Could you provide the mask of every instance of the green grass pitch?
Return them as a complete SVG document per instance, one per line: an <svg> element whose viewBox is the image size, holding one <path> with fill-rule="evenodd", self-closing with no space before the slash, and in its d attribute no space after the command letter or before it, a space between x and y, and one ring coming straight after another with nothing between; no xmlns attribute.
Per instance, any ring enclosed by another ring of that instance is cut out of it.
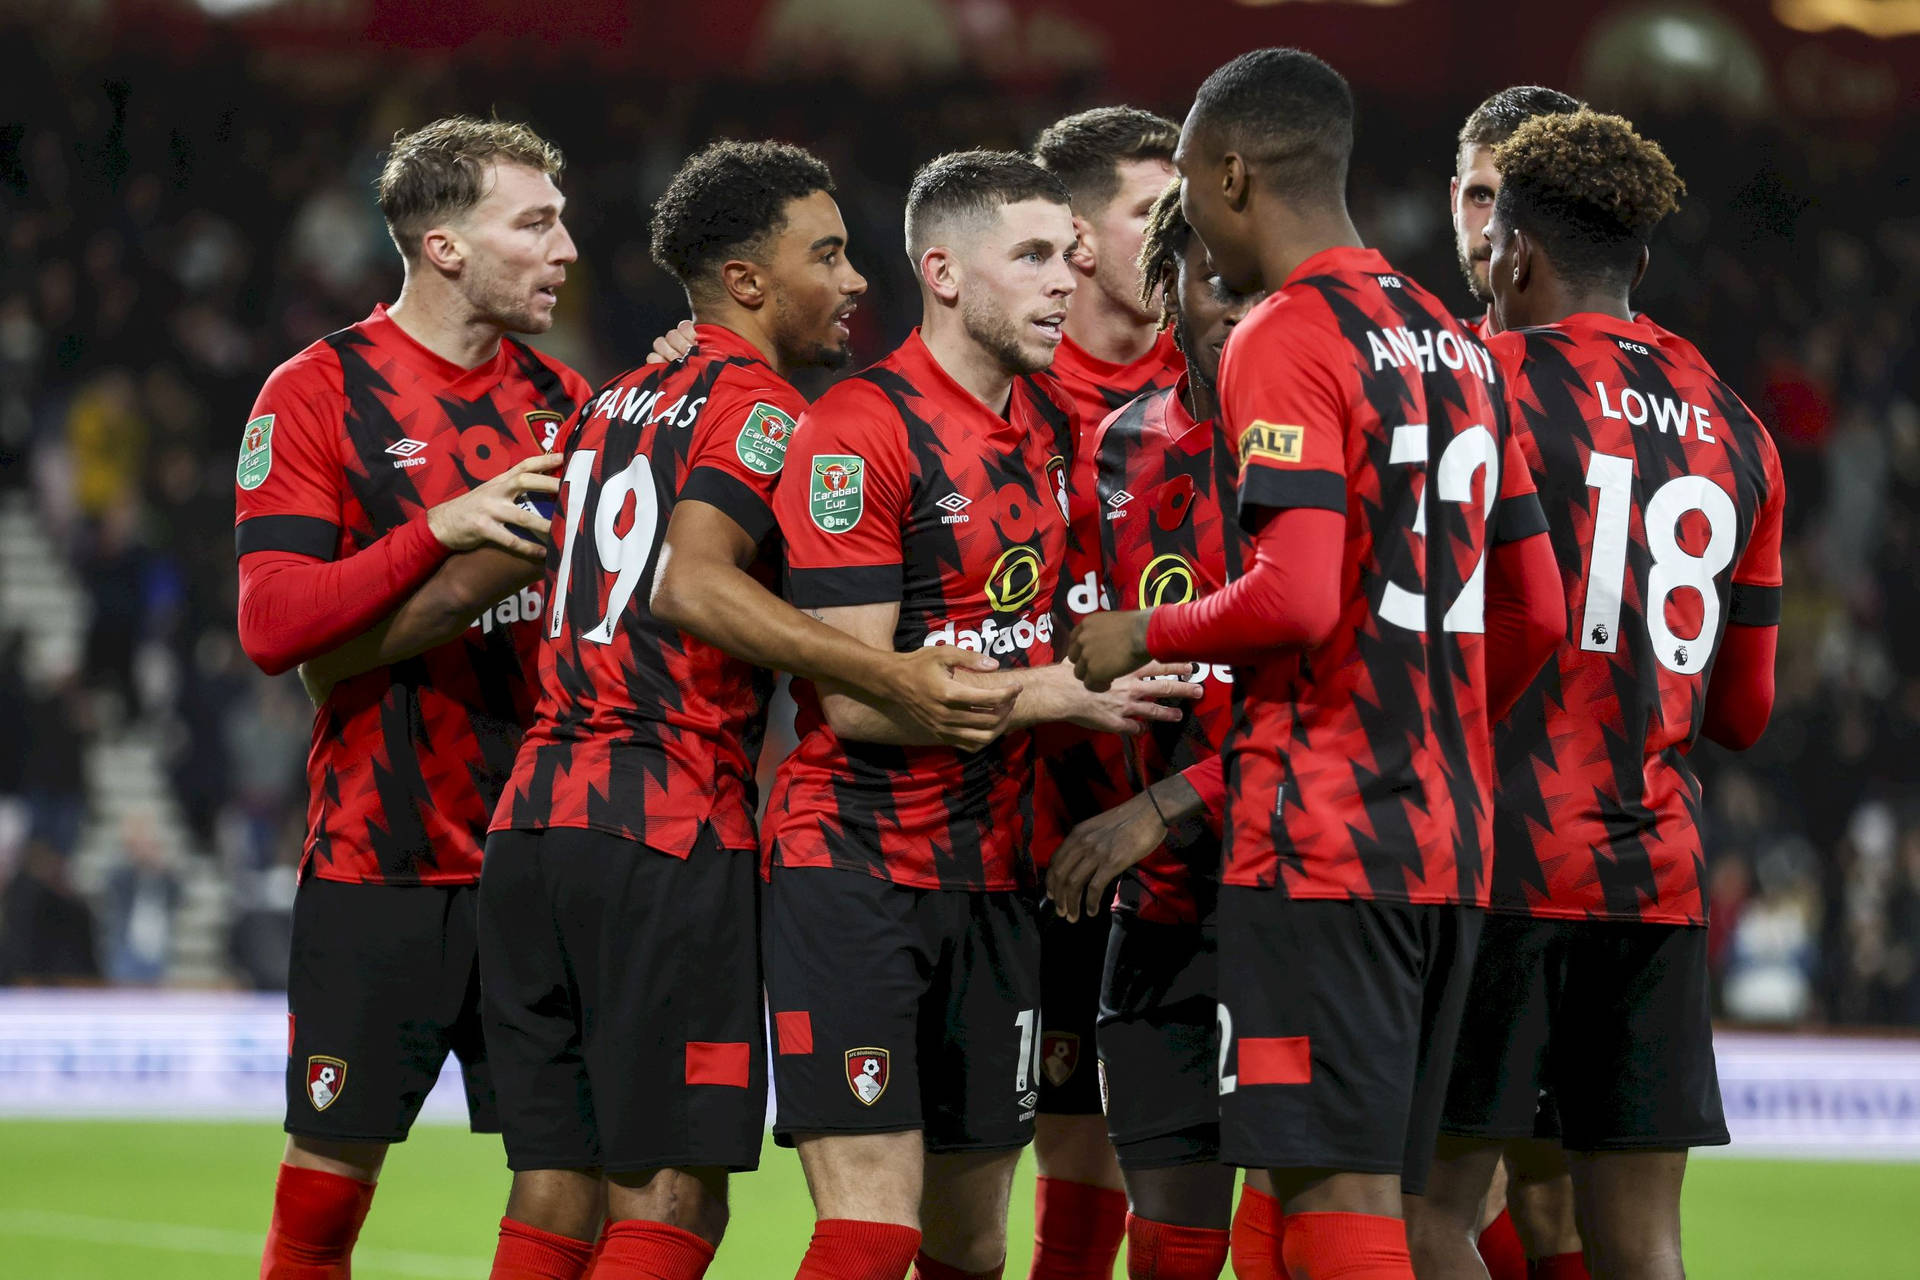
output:
<svg viewBox="0 0 1920 1280"><path fill-rule="evenodd" d="M282 1138L271 1124L0 1121L0 1274L11 1280L175 1280L254 1275ZM1714 1158L1695 1161L1688 1178L1686 1252L1690 1275L1699 1280L1796 1280L1801 1277L1883 1277L1920 1274L1920 1165L1801 1163ZM402 1280L413 1277L485 1277L507 1178L497 1140L425 1125L391 1156L355 1261L355 1280ZM715 1280L777 1280L792 1274L810 1231L811 1210L793 1154L769 1147L763 1171L735 1182L733 1230L709 1274ZM1032 1162L1026 1160L1014 1196L1008 1276L1023 1277L1031 1239Z"/></svg>

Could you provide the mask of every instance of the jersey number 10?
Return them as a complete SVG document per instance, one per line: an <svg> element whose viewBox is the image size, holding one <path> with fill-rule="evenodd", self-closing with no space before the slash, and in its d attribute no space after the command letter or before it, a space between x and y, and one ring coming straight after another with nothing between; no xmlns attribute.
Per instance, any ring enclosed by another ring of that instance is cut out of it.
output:
<svg viewBox="0 0 1920 1280"><path fill-rule="evenodd" d="M621 472L604 480L595 503L592 537L603 572L614 577L601 620L580 638L599 644L611 644L619 621L637 589L651 554L659 522L659 504L648 457L639 454ZM549 638L558 638L564 623L576 539L582 523L596 451L583 449L570 456L563 478L562 501L565 507L565 526L557 579L550 608ZM617 522L630 494L634 500L633 520L624 534L616 531Z"/></svg>

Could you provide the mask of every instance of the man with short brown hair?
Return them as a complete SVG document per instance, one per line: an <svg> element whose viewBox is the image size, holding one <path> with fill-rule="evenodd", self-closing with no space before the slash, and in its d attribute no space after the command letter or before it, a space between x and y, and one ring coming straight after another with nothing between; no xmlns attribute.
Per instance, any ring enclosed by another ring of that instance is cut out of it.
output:
<svg viewBox="0 0 1920 1280"><path fill-rule="evenodd" d="M575 372L508 335L545 332L575 248L561 219L560 154L525 126L455 117L397 138L379 185L380 204L406 268L399 300L306 348L269 376L244 430L235 482L240 638L251 659L271 675L299 666L318 707L309 765L309 822L294 913L285 1153L260 1275L286 1278L344 1275L389 1144L403 1140L451 1050L462 1060L473 1127L498 1129L479 1013L475 901L486 829L532 709L531 662L544 603L536 579L548 523L527 501L556 491L550 446L590 389Z"/></svg>

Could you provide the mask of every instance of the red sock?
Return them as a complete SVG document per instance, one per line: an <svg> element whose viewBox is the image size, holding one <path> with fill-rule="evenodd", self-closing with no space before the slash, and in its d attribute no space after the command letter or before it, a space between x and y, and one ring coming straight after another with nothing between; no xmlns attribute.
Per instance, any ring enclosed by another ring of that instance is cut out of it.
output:
<svg viewBox="0 0 1920 1280"><path fill-rule="evenodd" d="M1036 1182L1036 1239L1029 1280L1110 1280L1125 1232L1129 1205L1125 1192L1042 1176Z"/></svg>
<svg viewBox="0 0 1920 1280"><path fill-rule="evenodd" d="M694 1233L660 1222L635 1219L609 1222L604 1231L604 1244L591 1274L597 1280L701 1280L714 1256L714 1247Z"/></svg>
<svg viewBox="0 0 1920 1280"><path fill-rule="evenodd" d="M544 1231L504 1216L500 1224L498 1243L489 1280L579 1280L587 1274L593 1250L592 1243Z"/></svg>
<svg viewBox="0 0 1920 1280"><path fill-rule="evenodd" d="M1509 1212L1504 1210L1481 1231L1477 1243L1477 1250L1488 1271L1491 1280L1529 1280L1526 1254Z"/></svg>
<svg viewBox="0 0 1920 1280"><path fill-rule="evenodd" d="M1217 1280L1228 1259L1230 1234L1227 1230L1190 1227L1163 1223L1130 1214L1127 1221L1127 1273L1130 1280Z"/></svg>
<svg viewBox="0 0 1920 1280"><path fill-rule="evenodd" d="M934 1259L919 1251L914 1260L914 1280L1002 1280L1004 1273L1004 1258L1002 1264L986 1271L974 1272L965 1271Z"/></svg>
<svg viewBox="0 0 1920 1280"><path fill-rule="evenodd" d="M1591 1280L1582 1253L1575 1252L1556 1255L1541 1259L1529 1264L1529 1280Z"/></svg>
<svg viewBox="0 0 1920 1280"><path fill-rule="evenodd" d="M1403 1220L1375 1215L1335 1212L1315 1212L1287 1215L1282 1255L1289 1272L1300 1280L1414 1280Z"/></svg>
<svg viewBox="0 0 1920 1280"><path fill-rule="evenodd" d="M1231 1254L1234 1271L1238 1280L1290 1280L1282 1257L1282 1245L1285 1217L1280 1200L1244 1182L1231 1228Z"/></svg>
<svg viewBox="0 0 1920 1280"><path fill-rule="evenodd" d="M260 1280L344 1280L357 1237L368 1211L376 1187L346 1176L282 1163L277 1177L273 1213L261 1264Z"/></svg>
<svg viewBox="0 0 1920 1280"><path fill-rule="evenodd" d="M902 1225L850 1219L824 1219L816 1222L810 1244L794 1280L903 1280L914 1261L922 1236L918 1230Z"/></svg>

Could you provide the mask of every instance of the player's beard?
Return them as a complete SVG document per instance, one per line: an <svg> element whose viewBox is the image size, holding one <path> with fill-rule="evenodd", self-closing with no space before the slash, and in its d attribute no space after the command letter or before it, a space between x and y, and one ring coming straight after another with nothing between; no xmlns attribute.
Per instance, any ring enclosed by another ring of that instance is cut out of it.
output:
<svg viewBox="0 0 1920 1280"><path fill-rule="evenodd" d="M484 258L475 258L467 268L464 292L470 306L489 322L510 333L537 334L546 332L553 324L552 310L536 307L535 297L526 287L526 280L497 267Z"/></svg>
<svg viewBox="0 0 1920 1280"><path fill-rule="evenodd" d="M839 312L838 306L823 320L799 316L793 303L784 292L776 291L773 295L773 338L785 364L793 368L840 369L850 360L850 347L829 331ZM821 329L829 330L826 337L821 336Z"/></svg>
<svg viewBox="0 0 1920 1280"><path fill-rule="evenodd" d="M1176 344L1187 362L1188 377L1204 390L1209 398L1214 398L1216 391L1216 381L1213 375L1202 371L1198 357L1200 349L1184 314L1176 310L1172 326Z"/></svg>
<svg viewBox="0 0 1920 1280"><path fill-rule="evenodd" d="M962 297L961 318L965 331L972 340L991 355L1010 375L1019 376L1040 372L1052 365L1052 352L1038 355L1023 345L1021 338L1022 322L994 308L986 298Z"/></svg>
<svg viewBox="0 0 1920 1280"><path fill-rule="evenodd" d="M1480 282L1475 273L1475 260L1470 254L1457 248L1458 261L1470 293L1476 302L1482 305L1491 305L1493 301L1491 289ZM1487 263L1488 259L1481 259L1481 263Z"/></svg>

